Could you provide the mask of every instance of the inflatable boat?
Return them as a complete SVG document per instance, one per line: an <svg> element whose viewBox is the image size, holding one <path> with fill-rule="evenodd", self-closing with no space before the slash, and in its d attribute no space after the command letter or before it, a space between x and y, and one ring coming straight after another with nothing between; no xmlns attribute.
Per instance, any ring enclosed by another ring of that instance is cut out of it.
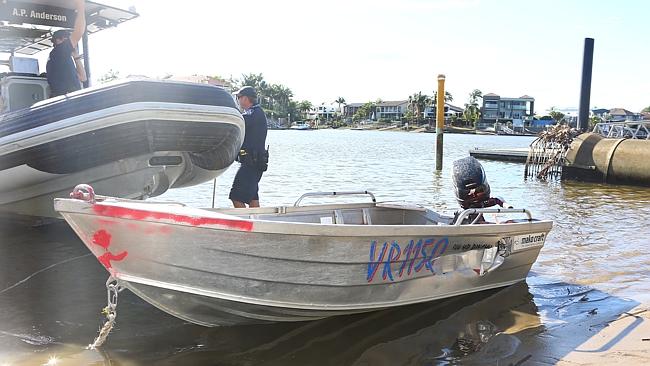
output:
<svg viewBox="0 0 650 366"><path fill-rule="evenodd" d="M40 102L32 106L0 115L0 208L8 211L37 216L55 216L51 202L54 197L64 197L80 181L89 183L116 197L140 199L160 195L170 188L190 186L213 179L226 169L235 159L244 137L244 122L232 96L222 88L205 84L147 80L131 80L88 89ZM29 78L32 83L47 82L35 77L7 76L2 81L5 91Z"/></svg>
<svg viewBox="0 0 650 366"><path fill-rule="evenodd" d="M51 203L53 197L64 197L78 182L86 182L115 197L139 199L160 195L170 188L190 186L213 179L233 162L243 141L244 124L233 97L223 88L205 84L150 80L130 80L89 88L89 81L83 82L86 89L51 99L48 82L37 59L30 56L53 49L52 35L55 30L74 27L76 15L71 1L31 0L0 1L0 56L10 55L7 59L0 57L0 67L6 67L8 72L0 74L0 210L34 216L56 216ZM91 79L87 35L117 26L138 16L134 9L125 10L93 2L86 2L86 31L79 45L87 76Z"/></svg>

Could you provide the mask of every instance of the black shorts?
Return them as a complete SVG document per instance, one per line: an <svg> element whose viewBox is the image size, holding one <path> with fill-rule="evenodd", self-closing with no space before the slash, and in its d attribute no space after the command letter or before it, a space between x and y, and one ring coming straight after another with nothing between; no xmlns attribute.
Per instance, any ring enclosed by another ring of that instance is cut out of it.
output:
<svg viewBox="0 0 650 366"><path fill-rule="evenodd" d="M253 200L259 200L258 191L258 184L262 176L263 172L256 168L249 165L241 165L235 176L232 187L230 192L229 199L249 204Z"/></svg>

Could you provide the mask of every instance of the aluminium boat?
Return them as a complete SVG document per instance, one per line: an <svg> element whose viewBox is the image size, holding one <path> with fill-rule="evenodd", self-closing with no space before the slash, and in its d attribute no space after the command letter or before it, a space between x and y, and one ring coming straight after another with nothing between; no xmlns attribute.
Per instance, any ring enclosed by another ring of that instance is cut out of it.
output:
<svg viewBox="0 0 650 366"><path fill-rule="evenodd" d="M371 202L334 204L301 205L302 198L323 193L305 194L292 206L239 209L197 209L180 204L145 202L97 196L89 185L79 185L68 199L55 199L54 206L119 285L160 309L183 320L205 326L312 320L339 315L365 312L428 301L510 285L524 280L537 257L552 227L552 221L534 219L526 209L468 209L453 218L419 206L377 202L370 192L330 192L334 196L363 193L371 195ZM466 218L491 214L520 215L498 223Z"/></svg>

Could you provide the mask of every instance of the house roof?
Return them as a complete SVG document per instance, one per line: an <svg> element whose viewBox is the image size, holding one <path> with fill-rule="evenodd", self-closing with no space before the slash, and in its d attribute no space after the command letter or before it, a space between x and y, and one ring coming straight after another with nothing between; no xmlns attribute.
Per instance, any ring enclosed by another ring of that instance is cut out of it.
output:
<svg viewBox="0 0 650 366"><path fill-rule="evenodd" d="M360 107L364 105L366 103L349 103L344 106L346 107Z"/></svg>
<svg viewBox="0 0 650 366"><path fill-rule="evenodd" d="M464 110L464 109L457 106L452 105L448 103L445 103L445 104L450 110L458 112L463 112Z"/></svg>
<svg viewBox="0 0 650 366"><path fill-rule="evenodd" d="M615 116L615 115L626 116L632 116L636 114L632 112L623 108L612 108L609 112L609 114Z"/></svg>
<svg viewBox="0 0 650 366"><path fill-rule="evenodd" d="M484 99L486 97L499 97L499 95L492 93L488 93L483 95Z"/></svg>
<svg viewBox="0 0 650 366"><path fill-rule="evenodd" d="M501 97L500 99L503 101L534 101L534 98L530 97L526 98L520 97Z"/></svg>
<svg viewBox="0 0 650 366"><path fill-rule="evenodd" d="M378 106L397 106L401 105L408 104L408 101L406 100L403 100L399 101L383 101L379 103L375 104Z"/></svg>
<svg viewBox="0 0 650 366"><path fill-rule="evenodd" d="M601 108L595 108L597 109L592 109L592 112L595 114L600 114L609 113L610 110L609 109Z"/></svg>
<svg viewBox="0 0 650 366"><path fill-rule="evenodd" d="M534 101L534 98L528 95L524 95L518 98L521 99L533 99Z"/></svg>

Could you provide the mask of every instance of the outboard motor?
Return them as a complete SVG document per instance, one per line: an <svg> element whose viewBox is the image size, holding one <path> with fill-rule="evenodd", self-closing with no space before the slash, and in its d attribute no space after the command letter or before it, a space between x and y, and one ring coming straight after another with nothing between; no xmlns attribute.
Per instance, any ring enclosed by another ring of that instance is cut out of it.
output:
<svg viewBox="0 0 650 366"><path fill-rule="evenodd" d="M476 158L470 156L453 162L452 175L453 183L455 190L455 195L459 204L463 209L476 208L485 208L490 198L490 188L483 168Z"/></svg>

